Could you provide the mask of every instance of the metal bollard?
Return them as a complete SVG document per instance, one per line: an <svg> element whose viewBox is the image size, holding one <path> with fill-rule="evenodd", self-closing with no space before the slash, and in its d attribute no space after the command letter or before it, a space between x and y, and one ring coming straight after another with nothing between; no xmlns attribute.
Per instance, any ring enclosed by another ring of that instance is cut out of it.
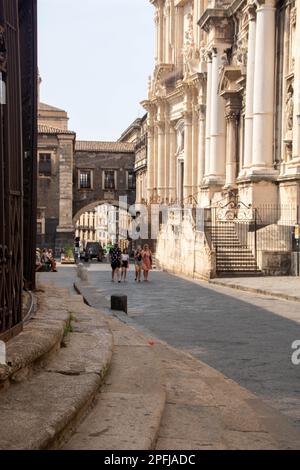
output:
<svg viewBox="0 0 300 470"><path fill-rule="evenodd" d="M128 307L127 296L114 295L112 296L111 297L111 310L122 311L126 313L127 315L128 311Z"/></svg>

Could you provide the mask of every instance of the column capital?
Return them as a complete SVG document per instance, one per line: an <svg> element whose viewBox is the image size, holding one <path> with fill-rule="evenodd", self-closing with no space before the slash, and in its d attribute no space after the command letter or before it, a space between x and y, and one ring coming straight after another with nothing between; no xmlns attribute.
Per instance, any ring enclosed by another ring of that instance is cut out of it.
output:
<svg viewBox="0 0 300 470"><path fill-rule="evenodd" d="M257 6L257 8L261 10L266 9L275 9L277 4L277 0L255 0L255 2Z"/></svg>
<svg viewBox="0 0 300 470"><path fill-rule="evenodd" d="M255 3L251 3L247 5L245 9L245 12L248 16L248 20L251 21L255 21L256 19L256 13L257 7Z"/></svg>
<svg viewBox="0 0 300 470"><path fill-rule="evenodd" d="M164 131L165 129L165 125L166 125L165 121L160 120L156 120L158 121L155 121L155 125L158 129L160 131Z"/></svg>
<svg viewBox="0 0 300 470"><path fill-rule="evenodd" d="M206 105L204 104L198 104L197 108L199 115L199 119L201 120L205 119L206 115Z"/></svg>
<svg viewBox="0 0 300 470"><path fill-rule="evenodd" d="M192 116L193 114L191 110L187 110L183 112L183 117L186 125L187 124L189 125L192 124Z"/></svg>
<svg viewBox="0 0 300 470"><path fill-rule="evenodd" d="M154 133L154 123L151 123L153 124L147 126L148 137L152 138Z"/></svg>
<svg viewBox="0 0 300 470"><path fill-rule="evenodd" d="M225 110L225 115L227 122L232 122L237 123L239 119L240 115L240 111L236 109L231 109L229 108Z"/></svg>

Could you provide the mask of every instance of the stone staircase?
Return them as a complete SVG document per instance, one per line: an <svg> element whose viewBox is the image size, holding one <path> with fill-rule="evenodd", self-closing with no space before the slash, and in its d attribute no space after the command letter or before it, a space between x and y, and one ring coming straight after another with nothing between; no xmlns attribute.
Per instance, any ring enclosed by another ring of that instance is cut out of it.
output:
<svg viewBox="0 0 300 470"><path fill-rule="evenodd" d="M228 273L235 274L245 273L250 274L260 274L261 272L258 266L252 251L247 245L242 243L236 231L236 224L233 222L219 222L212 228L212 243L216 250L217 274L224 274Z"/></svg>

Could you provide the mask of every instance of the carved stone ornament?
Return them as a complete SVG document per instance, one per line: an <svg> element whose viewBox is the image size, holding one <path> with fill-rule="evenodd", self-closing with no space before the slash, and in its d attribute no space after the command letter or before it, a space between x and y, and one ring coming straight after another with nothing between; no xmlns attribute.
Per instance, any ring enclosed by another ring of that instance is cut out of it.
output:
<svg viewBox="0 0 300 470"><path fill-rule="evenodd" d="M239 40L237 44L237 50L236 57L237 65L241 66L245 71L247 67L247 63L248 49L246 43L244 40Z"/></svg>
<svg viewBox="0 0 300 470"><path fill-rule="evenodd" d="M287 93L286 102L286 111L287 127L287 131L289 131L293 130L293 121L294 105L293 90L292 86L290 86Z"/></svg>
<svg viewBox="0 0 300 470"><path fill-rule="evenodd" d="M193 13L189 13L187 18L188 20L188 26L187 30L185 34L185 40L183 50L182 52L184 64L184 73L185 77L198 71L198 67L200 56L200 50L196 47L194 39L193 18Z"/></svg>
<svg viewBox="0 0 300 470"><path fill-rule="evenodd" d="M291 9L290 16L290 20L292 27L296 27L297 17L297 11L296 7L294 7Z"/></svg>

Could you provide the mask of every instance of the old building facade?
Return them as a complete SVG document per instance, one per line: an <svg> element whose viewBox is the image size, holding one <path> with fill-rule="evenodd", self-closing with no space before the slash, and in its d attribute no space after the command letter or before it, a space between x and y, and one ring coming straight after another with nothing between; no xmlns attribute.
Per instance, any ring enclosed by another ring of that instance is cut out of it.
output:
<svg viewBox="0 0 300 470"><path fill-rule="evenodd" d="M293 208L289 215L292 225L299 222L297 212L300 200L300 2L296 0L208 0L150 0L155 8L156 42L156 63L154 73L149 82L148 98L143 104L148 113L147 125L148 143L147 200L165 203L196 203L204 208L232 202L232 195L245 206L258 209L267 203L280 208L287 204ZM281 212L273 222L279 223L284 219Z"/></svg>
<svg viewBox="0 0 300 470"><path fill-rule="evenodd" d="M64 110L39 102L38 109L38 197L37 220L37 245L43 247L59 248L73 243L73 173L75 142L76 134L68 129L68 115Z"/></svg>
<svg viewBox="0 0 300 470"><path fill-rule="evenodd" d="M38 183L37 244L41 247L50 247L58 253L67 246L73 245L75 235L80 237L83 245L88 241L118 240L120 231L125 233L128 226L119 228L119 220L123 220L123 213L119 218L119 212L135 203L135 178L134 165L135 159L134 144L129 141L112 142L94 141L81 141L76 139L76 134L68 128L68 115L65 111L39 101L38 108ZM114 229L109 236L104 234L105 225L97 223L98 205L110 206L107 227L114 225ZM124 207L116 210L120 204L120 197ZM112 224L111 217L116 219Z"/></svg>

